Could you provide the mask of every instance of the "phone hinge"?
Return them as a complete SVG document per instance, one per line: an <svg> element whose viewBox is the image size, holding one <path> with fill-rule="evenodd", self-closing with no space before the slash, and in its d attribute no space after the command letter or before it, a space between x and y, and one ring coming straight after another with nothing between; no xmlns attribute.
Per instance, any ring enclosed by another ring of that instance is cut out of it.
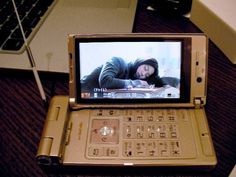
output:
<svg viewBox="0 0 236 177"><path fill-rule="evenodd" d="M69 101L70 106L73 107L75 104L75 98L70 98Z"/></svg>
<svg viewBox="0 0 236 177"><path fill-rule="evenodd" d="M51 149L53 141L53 138L51 137L42 137L40 142L41 146L40 146L38 151L40 151L40 155L42 155L49 156L50 154Z"/></svg>
<svg viewBox="0 0 236 177"><path fill-rule="evenodd" d="M38 162L38 164L43 165L51 165L58 164L62 162L62 154L63 154L66 135L68 128L67 129L69 113L68 106L68 97L60 96L55 96L51 101L49 109L45 123L44 128L40 142L36 158L37 158ZM68 129L71 129L71 125L70 128Z"/></svg>
<svg viewBox="0 0 236 177"><path fill-rule="evenodd" d="M198 109L203 107L204 106L206 102L206 98L204 97L196 97L195 99L194 97L194 102L195 108L197 108Z"/></svg>

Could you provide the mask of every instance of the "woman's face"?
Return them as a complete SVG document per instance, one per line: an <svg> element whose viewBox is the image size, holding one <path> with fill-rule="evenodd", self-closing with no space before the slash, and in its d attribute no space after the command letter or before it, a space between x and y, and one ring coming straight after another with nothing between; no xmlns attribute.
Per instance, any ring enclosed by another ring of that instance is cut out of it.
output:
<svg viewBox="0 0 236 177"><path fill-rule="evenodd" d="M136 71L136 74L135 74L138 79L145 79L152 75L153 74L155 70L153 66L145 64L143 64L139 66Z"/></svg>

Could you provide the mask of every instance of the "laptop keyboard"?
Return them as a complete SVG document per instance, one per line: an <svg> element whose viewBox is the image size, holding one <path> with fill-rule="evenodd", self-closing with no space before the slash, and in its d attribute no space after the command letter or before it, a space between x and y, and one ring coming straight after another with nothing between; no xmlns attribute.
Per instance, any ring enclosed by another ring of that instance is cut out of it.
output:
<svg viewBox="0 0 236 177"><path fill-rule="evenodd" d="M20 50L24 43L23 37L20 30L12 1L10 0L3 0L1 1L0 2L0 52L3 52L16 51ZM50 8L50 6L52 6L54 0L14 0L19 14L24 31L26 38L27 38L33 35L33 34L36 30L35 29L39 27L39 22L43 21L46 17L47 12Z"/></svg>
<svg viewBox="0 0 236 177"><path fill-rule="evenodd" d="M119 158L145 158L149 159L168 158L181 158L181 148L180 135L178 123L185 122L189 123L186 110L166 109L159 109L153 110L148 109L134 110L115 110L93 110L92 114L91 129L89 141L87 149L87 158L104 158L108 157Z"/></svg>

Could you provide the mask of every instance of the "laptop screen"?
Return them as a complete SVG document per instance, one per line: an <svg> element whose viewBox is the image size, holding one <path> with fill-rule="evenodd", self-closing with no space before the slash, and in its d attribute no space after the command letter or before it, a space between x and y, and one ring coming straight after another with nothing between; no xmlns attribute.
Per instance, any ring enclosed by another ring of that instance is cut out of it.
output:
<svg viewBox="0 0 236 177"><path fill-rule="evenodd" d="M190 92L190 88L191 58L191 38L140 38L110 38L106 39L102 38L97 38L77 39L75 43L76 67L76 88L77 102L86 103L151 103L168 103L189 102Z"/></svg>

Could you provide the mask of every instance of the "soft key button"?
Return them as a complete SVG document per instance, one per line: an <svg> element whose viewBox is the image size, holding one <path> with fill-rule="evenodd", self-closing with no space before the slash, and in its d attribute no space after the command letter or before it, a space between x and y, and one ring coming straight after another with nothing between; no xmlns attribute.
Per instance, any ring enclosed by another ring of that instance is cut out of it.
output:
<svg viewBox="0 0 236 177"><path fill-rule="evenodd" d="M96 157L100 157L104 155L103 148L101 147L90 147L88 153L89 156Z"/></svg>
<svg viewBox="0 0 236 177"><path fill-rule="evenodd" d="M107 116L112 117L119 116L121 114L120 110L112 109L97 109L92 111L92 116L98 117L102 117Z"/></svg>
<svg viewBox="0 0 236 177"><path fill-rule="evenodd" d="M105 154L104 155L108 157L117 157L119 154L119 149L116 147L104 147L104 150Z"/></svg>
<svg viewBox="0 0 236 177"><path fill-rule="evenodd" d="M89 156L94 157L117 157L119 154L119 149L116 147L98 147L94 146L96 147L90 147L88 153Z"/></svg>

